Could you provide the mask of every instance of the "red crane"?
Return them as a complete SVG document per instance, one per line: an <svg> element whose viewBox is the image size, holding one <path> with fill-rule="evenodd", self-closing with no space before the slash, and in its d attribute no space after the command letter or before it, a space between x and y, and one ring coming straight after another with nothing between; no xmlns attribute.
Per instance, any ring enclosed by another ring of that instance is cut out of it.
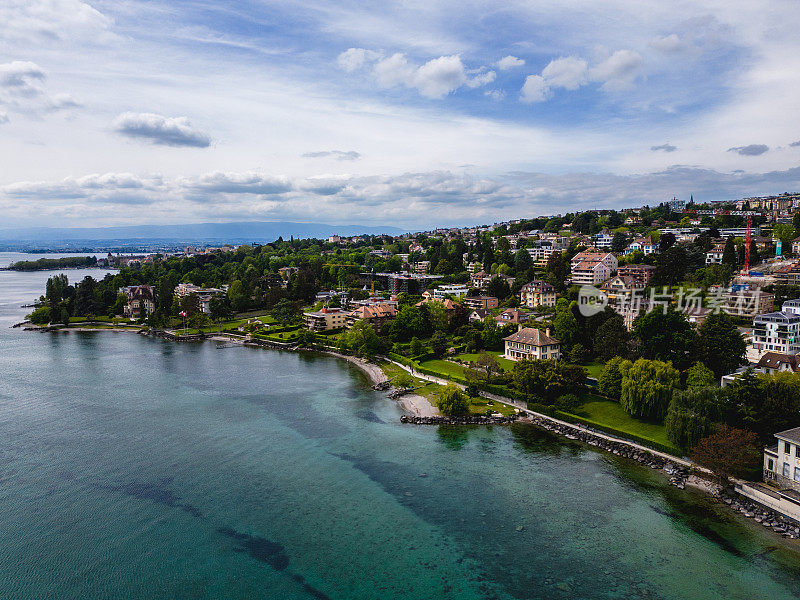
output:
<svg viewBox="0 0 800 600"><path fill-rule="evenodd" d="M751 235L752 216L748 214L746 221L747 225L745 242L744 257L744 274L749 274L750 266Z"/></svg>

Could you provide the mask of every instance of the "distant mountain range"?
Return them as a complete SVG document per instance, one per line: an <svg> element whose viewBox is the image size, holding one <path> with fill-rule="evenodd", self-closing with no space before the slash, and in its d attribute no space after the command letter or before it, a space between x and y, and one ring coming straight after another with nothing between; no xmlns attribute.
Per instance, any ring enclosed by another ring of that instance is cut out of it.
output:
<svg viewBox="0 0 800 600"><path fill-rule="evenodd" d="M85 242L135 241L139 242L150 241L191 244L208 243L266 243L274 241L278 238L326 238L331 235L350 236L365 234L375 235L380 234L398 235L405 232L401 229L389 226L330 225L315 223L278 222L234 222L230 223L214 223L128 226L97 228L38 228L0 229L0 242L28 242L41 245L80 241Z"/></svg>

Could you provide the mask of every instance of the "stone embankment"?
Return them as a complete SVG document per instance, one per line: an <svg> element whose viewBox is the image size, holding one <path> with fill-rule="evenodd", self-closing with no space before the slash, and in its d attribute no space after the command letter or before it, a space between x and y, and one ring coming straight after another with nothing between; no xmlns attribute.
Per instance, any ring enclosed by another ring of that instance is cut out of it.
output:
<svg viewBox="0 0 800 600"><path fill-rule="evenodd" d="M429 425L476 425L499 424L509 424L517 421L518 415L504 416L470 415L466 416L414 416L404 415L400 417L401 423Z"/></svg>
<svg viewBox="0 0 800 600"><path fill-rule="evenodd" d="M683 489L689 474L689 469L684 466L676 464L660 456L624 442L613 441L604 436L596 435L590 431L539 417L534 416L530 418L530 422L541 428L558 434L568 439L580 441L587 444L604 450L621 457L634 460L651 468L664 470L670 477L670 482L678 488Z"/></svg>
<svg viewBox="0 0 800 600"><path fill-rule="evenodd" d="M775 511L737 494L728 492L722 492L715 495L723 502L729 506L735 511L740 513L744 516L751 519L774 532L779 534L786 538L795 539L800 538L800 524L786 516L782 515Z"/></svg>

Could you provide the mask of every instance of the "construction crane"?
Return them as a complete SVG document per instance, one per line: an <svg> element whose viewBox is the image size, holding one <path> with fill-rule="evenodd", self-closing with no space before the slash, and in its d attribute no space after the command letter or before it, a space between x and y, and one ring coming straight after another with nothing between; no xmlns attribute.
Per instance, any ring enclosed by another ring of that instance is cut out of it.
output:
<svg viewBox="0 0 800 600"><path fill-rule="evenodd" d="M751 240L752 216L748 214L746 220L747 227L746 232L745 242L744 257L744 265L743 274L748 276L750 268Z"/></svg>

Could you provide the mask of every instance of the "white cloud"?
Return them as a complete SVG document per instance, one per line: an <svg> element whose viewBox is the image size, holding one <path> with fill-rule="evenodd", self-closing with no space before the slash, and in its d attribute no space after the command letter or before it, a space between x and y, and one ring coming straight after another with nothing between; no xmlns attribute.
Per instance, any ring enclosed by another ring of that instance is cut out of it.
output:
<svg viewBox="0 0 800 600"><path fill-rule="evenodd" d="M648 43L651 47L662 52L669 54L681 52L691 46L674 33L664 36L654 38Z"/></svg>
<svg viewBox="0 0 800 600"><path fill-rule="evenodd" d="M422 65L416 72L413 79L413 84L420 92L424 96L431 98L440 98L454 91L468 81L463 63L458 55L451 55L433 59Z"/></svg>
<svg viewBox="0 0 800 600"><path fill-rule="evenodd" d="M351 48L341 53L337 58L338 65L347 72L352 72L362 68L368 63L380 58L380 53L362 48Z"/></svg>
<svg viewBox="0 0 800 600"><path fill-rule="evenodd" d="M35 63L28 61L14 61L12 62L0 64L0 87L4 88L7 92L15 95L27 97L38 95L43 93L42 83L46 77L44 70Z"/></svg>
<svg viewBox="0 0 800 600"><path fill-rule="evenodd" d="M548 99L550 90L549 86L543 77L539 75L529 75L526 79L521 91L520 100L526 103L541 102Z"/></svg>
<svg viewBox="0 0 800 600"><path fill-rule="evenodd" d="M82 107L81 103L76 100L72 95L64 93L55 95L47 101L47 107L51 110L61 110Z"/></svg>
<svg viewBox="0 0 800 600"><path fill-rule="evenodd" d="M616 91L628 89L632 86L635 80L640 74L642 63L642 56L632 50L618 50L599 64L591 69L590 74L593 80L603 82L601 89L608 91Z"/></svg>
<svg viewBox="0 0 800 600"><path fill-rule="evenodd" d="M154 144L170 146L196 147L203 148L210 146L211 140L207 134L195 128L186 117L167 117L152 113L136 113L128 112L119 116L114 124L115 131L127 137L144 140Z"/></svg>
<svg viewBox="0 0 800 600"><path fill-rule="evenodd" d="M502 100L507 94L502 90L496 89L491 90L484 91L484 95L496 101Z"/></svg>
<svg viewBox="0 0 800 600"><path fill-rule="evenodd" d="M379 85L383 87L391 87L402 84L408 85L412 78L415 70L409 64L404 54L400 53L396 53L388 57L380 60L374 66L373 73Z"/></svg>
<svg viewBox="0 0 800 600"><path fill-rule="evenodd" d="M727 150L729 152L733 152L743 156L758 156L763 154L769 151L769 146L762 144L751 144L744 146L732 147Z"/></svg>
<svg viewBox="0 0 800 600"><path fill-rule="evenodd" d="M484 72L480 73L469 79L466 82L467 87L476 88L481 87L490 83L494 82L496 78L496 72L491 70Z"/></svg>
<svg viewBox="0 0 800 600"><path fill-rule="evenodd" d="M248 194L271 195L286 193L293 188L293 184L284 176L266 176L256 172L248 172L242 173L217 171L202 175L197 178L183 178L178 181L178 185L184 189L204 193L203 200L209 199L208 194Z"/></svg>
<svg viewBox="0 0 800 600"><path fill-rule="evenodd" d="M85 2L77 0L3 0L0 4L0 22L3 26L0 30L0 40L34 42L38 44L77 40L83 38L96 41L98 37L110 38L108 31L113 24L112 20Z"/></svg>
<svg viewBox="0 0 800 600"><path fill-rule="evenodd" d="M653 152L657 152L660 151L670 153L675 151L679 148L673 145L668 143L663 143L665 144L651 146L650 150Z"/></svg>
<svg viewBox="0 0 800 600"><path fill-rule="evenodd" d="M686 198L692 193L697 201L741 198L758 189L765 194L800 188L800 167L765 173L724 172L685 166L674 166L652 173L625 175L599 172L574 172L556 175L537 172L515 172L489 177L445 170L407 172L393 175L300 177L292 178L255 172L217 171L194 177L172 179L123 173L95 174L53 182L19 182L0 188L0 197L17 201L0 202L0 217L6 217L20 206L36 211L38 223L61 223L52 219L68 210L72 220L104 209L131 222L142 223L140 205L147 204L151 222L191 222L214 216L230 219L248 218L295 219L332 223L357 222L423 227L457 222L468 223L547 214L565 206L578 210L591 207L614 208L657 204L675 195Z"/></svg>
<svg viewBox="0 0 800 600"><path fill-rule="evenodd" d="M556 88L560 87L569 90L576 90L587 81L587 72L588 66L585 60L573 56L556 59L552 61L543 69L542 74L543 78L551 88Z"/></svg>
<svg viewBox="0 0 800 600"><path fill-rule="evenodd" d="M9 118L6 112L0 111L0 124L4 124L9 122Z"/></svg>
<svg viewBox="0 0 800 600"><path fill-rule="evenodd" d="M509 55L504 57L495 63L495 65L499 70L504 71L523 66L526 62L524 60L519 58L512 55Z"/></svg>
<svg viewBox="0 0 800 600"><path fill-rule="evenodd" d="M361 154L356 151L351 151L332 150L328 151L317 151L304 153L301 156L305 158L333 158L340 161L351 161L361 159Z"/></svg>

